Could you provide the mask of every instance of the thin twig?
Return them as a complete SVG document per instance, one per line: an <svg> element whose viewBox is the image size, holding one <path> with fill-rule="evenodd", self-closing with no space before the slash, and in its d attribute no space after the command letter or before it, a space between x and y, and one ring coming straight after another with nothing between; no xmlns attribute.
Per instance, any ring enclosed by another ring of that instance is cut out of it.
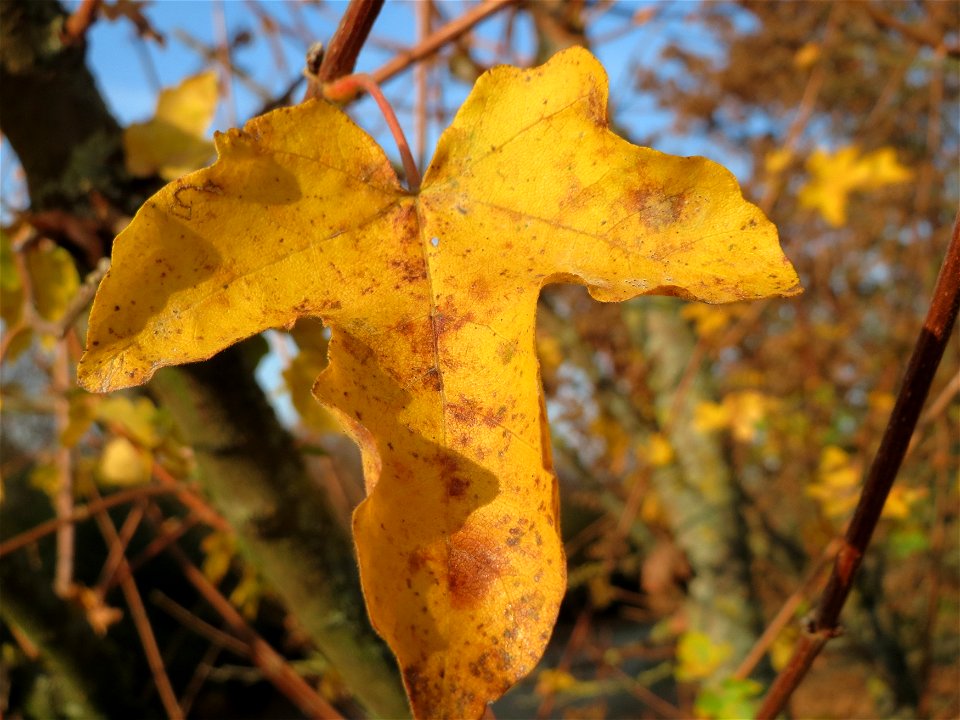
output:
<svg viewBox="0 0 960 720"><path fill-rule="evenodd" d="M81 4L65 21L61 35L61 41L66 45L78 44L83 42L89 29L96 20L103 0L82 0Z"/></svg>
<svg viewBox="0 0 960 720"><path fill-rule="evenodd" d="M384 0L351 0L327 48L319 68L316 73L316 81L309 84L307 98L319 96L322 85L353 73L357 58L384 3Z"/></svg>
<svg viewBox="0 0 960 720"><path fill-rule="evenodd" d="M489 0L476 6L458 18L440 28L413 48L398 55L372 73L372 77L378 84L382 84L407 68L414 63L432 55L448 43L468 32L477 24L517 0Z"/></svg>
<svg viewBox="0 0 960 720"><path fill-rule="evenodd" d="M343 77L323 87L324 96L332 100L340 100L354 95L361 89L365 90L376 102L384 117L398 147L404 168L409 189L411 193L416 193L420 188L421 177L402 129L392 108L377 84L370 75L363 73Z"/></svg>
<svg viewBox="0 0 960 720"><path fill-rule="evenodd" d="M228 125L235 127L237 123L237 113L233 83L234 68L231 56L231 47L225 14L224 0L215 0L212 4L212 11L216 48L215 55L222 69L220 76L220 89L223 95L228 115Z"/></svg>
<svg viewBox="0 0 960 720"><path fill-rule="evenodd" d="M934 419L942 413L956 395L960 394L960 371L958 371L948 383L944 387L940 393L920 419L920 423L927 423Z"/></svg>
<svg viewBox="0 0 960 720"><path fill-rule="evenodd" d="M209 647L204 656L195 668L194 673L183 692L179 701L181 707L184 711L185 715L189 716L190 710L197 696L214 669L214 665L221 652L222 648L218 644L214 643Z"/></svg>
<svg viewBox="0 0 960 720"><path fill-rule="evenodd" d="M39 524L28 530L0 543L0 558L37 540L56 531L60 527L65 524L70 524L87 520L97 512L119 505L135 501L142 497L153 495L168 494L175 491L171 488L152 485L148 485L118 492L101 499L92 500L85 505L77 508L67 517L55 518Z"/></svg>
<svg viewBox="0 0 960 720"><path fill-rule="evenodd" d="M924 619L920 631L920 639L918 643L921 655L917 673L921 690L917 708L918 717L930 717L933 692L934 633L937 625L941 595L941 579L947 535L946 528L950 520L951 509L947 499L949 491L950 475L947 467L943 466L939 470L933 497L933 516L928 557L929 565L926 572L927 588L927 600ZM937 427L937 437L941 452L946 456L951 439L945 424Z"/></svg>
<svg viewBox="0 0 960 720"><path fill-rule="evenodd" d="M907 23L894 16L889 14L879 6L873 3L860 4L877 26L895 30L913 42L936 49L942 47L945 52L952 57L960 57L960 46L955 45L947 47L943 44L944 38L920 26Z"/></svg>
<svg viewBox="0 0 960 720"><path fill-rule="evenodd" d="M195 514L200 520L216 530L224 532L232 530L230 523L212 507L198 494L180 480L176 478L159 462L154 461L152 467L152 474L161 484L170 488L172 492L176 493L178 499L184 506Z"/></svg>
<svg viewBox="0 0 960 720"><path fill-rule="evenodd" d="M246 643L202 620L193 613L158 590L153 590L150 595L151 602L159 607L187 628L240 657L246 658L250 657L250 648Z"/></svg>
<svg viewBox="0 0 960 720"><path fill-rule="evenodd" d="M428 77L428 66L426 62L418 64L415 70L415 82L416 90L414 119L415 123L415 157L418 163L422 164L425 160L428 110L427 111ZM416 5L418 43L430 34L433 11L432 0L424 0Z"/></svg>
<svg viewBox="0 0 960 720"><path fill-rule="evenodd" d="M196 515L192 514L183 520L169 519L164 521L165 531L162 535L155 537L139 555L132 559L128 559L126 571L118 570L103 588L103 594L107 593L125 577L125 572L133 574L150 560L164 551L169 544L178 540L188 531L197 525L200 520ZM173 528L170 527L170 520L173 520Z"/></svg>
<svg viewBox="0 0 960 720"><path fill-rule="evenodd" d="M129 569L125 556L121 551L118 569L126 575L120 583L121 588L143 648L160 699L170 720L183 720L183 714L167 674L157 642L139 591ZM113 522L105 510L101 508L95 515L96 520L106 541L112 552L115 546L119 545L121 541ZM92 492L97 493L95 485Z"/></svg>
<svg viewBox="0 0 960 720"><path fill-rule="evenodd" d="M784 603L732 675L734 679L744 680L748 677L767 651L783 628L791 621L801 603L813 593L815 586L819 583L821 576L840 547L841 538L835 538L826 547L815 565L801 584Z"/></svg>
<svg viewBox="0 0 960 720"><path fill-rule="evenodd" d="M903 383L840 550L837 555L832 573L811 626L799 640L787 665L775 680L756 716L762 720L771 720L779 713L826 643L840 632L838 624L839 615L853 585L853 579L865 553L909 444L938 366L948 342L960 305L960 214L953 227L951 240L935 288L928 312L905 373Z"/></svg>
<svg viewBox="0 0 960 720"><path fill-rule="evenodd" d="M118 534L118 541L111 547L102 569L100 579L94 589L105 595L107 588L123 563L127 548L143 517L145 506L145 498L140 498L135 506L131 508Z"/></svg>
<svg viewBox="0 0 960 720"><path fill-rule="evenodd" d="M249 646L251 660L271 683L310 717L338 719L343 717L328 703L268 644L250 627L236 609L190 561L184 552L175 544L170 544L167 550L180 566L186 578L203 597L223 618L237 636Z"/></svg>
<svg viewBox="0 0 960 720"><path fill-rule="evenodd" d="M579 653L586 640L590 629L592 618L592 609L587 605L580 612L569 637L565 645L560 659L556 667L557 671L565 672L569 671L572 661ZM538 708L535 717L539 720L551 715L556 700L556 691L551 688L545 695Z"/></svg>
<svg viewBox="0 0 960 720"><path fill-rule="evenodd" d="M55 394L54 405L54 414L56 426L59 434L65 432L70 422L70 404L68 394L70 387L70 363L66 343L61 340L56 344L52 373L52 389ZM66 597L73 582L75 545L75 527L73 523L64 523L56 530L56 553L53 590L61 597ZM74 503L73 460L71 448L58 442L54 455L54 462L57 478L57 489L54 501L55 512L58 519L68 517L73 513Z"/></svg>

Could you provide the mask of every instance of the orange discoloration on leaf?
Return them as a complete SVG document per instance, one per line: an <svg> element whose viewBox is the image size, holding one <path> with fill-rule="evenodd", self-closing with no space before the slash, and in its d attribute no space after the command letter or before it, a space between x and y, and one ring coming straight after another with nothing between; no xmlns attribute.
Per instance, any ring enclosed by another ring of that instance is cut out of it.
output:
<svg viewBox="0 0 960 720"><path fill-rule="evenodd" d="M146 381L158 367L203 359L245 336L315 314L331 329L327 364L313 390L362 448L368 496L354 513L354 532L364 592L372 622L396 653L417 717L478 718L486 705L535 666L547 642L565 589L565 563L559 532L558 501L533 333L539 288L557 280L583 283L598 300L613 301L656 292L716 302L798 293L796 275L779 248L774 227L744 199L730 173L703 158L676 158L629 144L606 129L606 78L598 62L583 49L571 49L530 71L500 66L483 75L441 141L417 195L404 191L380 148L336 108L319 101L270 113L217 138L218 163L165 187L145 205L115 243L113 270L98 292L80 374L86 388L104 391Z"/></svg>

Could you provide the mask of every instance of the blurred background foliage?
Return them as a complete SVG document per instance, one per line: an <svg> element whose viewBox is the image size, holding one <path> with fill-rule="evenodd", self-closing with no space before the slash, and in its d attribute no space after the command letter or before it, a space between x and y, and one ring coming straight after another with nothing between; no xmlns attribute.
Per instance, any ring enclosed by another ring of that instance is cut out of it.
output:
<svg viewBox="0 0 960 720"><path fill-rule="evenodd" d="M550 287L541 297L537 337L562 497L570 586L553 641L541 665L492 709L498 717L748 717L785 658L816 598L893 404L958 208L960 5L943 2L625 2L541 0L511 4L385 85L422 163L477 75L493 63L536 64L571 43L591 47L611 71L611 124L635 142L682 154L705 154L733 168L748 196L772 218L807 290L797 299L715 307L658 298L602 306L574 286ZM327 335L318 320L268 334L197 368L162 373L145 389L102 397L83 393L74 384L87 304L110 240L161 181L210 161L210 131L302 97L301 61L312 41L329 39L344 2L71 2L5 0L0 6L4 146L0 294L3 328L0 545L0 708L7 717L295 717L311 713L311 692L349 717L392 716L403 710L394 670L363 619L347 531L363 486L356 450L309 393L325 362ZM832 642L791 702L796 717L956 717L960 712L960 563L958 521L960 422L958 343L952 342L844 616L845 634ZM361 69L374 69L471 10L472 3L389 3L360 57ZM382 139L384 122L366 100L349 108L360 125ZM130 106L155 108L136 117L117 88L139 72ZM288 675L265 661L263 641L283 656ZM119 37L134 64L102 52Z"/></svg>

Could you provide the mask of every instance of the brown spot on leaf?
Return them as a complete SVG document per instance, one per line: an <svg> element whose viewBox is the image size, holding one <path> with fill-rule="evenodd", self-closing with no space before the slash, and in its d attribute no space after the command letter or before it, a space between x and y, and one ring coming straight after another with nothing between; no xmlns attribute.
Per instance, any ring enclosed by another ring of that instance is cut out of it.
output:
<svg viewBox="0 0 960 720"><path fill-rule="evenodd" d="M654 230L661 230L680 221L686 202L686 195L682 194L674 195L664 195L661 189L649 186L644 186L634 190L629 194L628 204L639 216L641 220L645 225Z"/></svg>
<svg viewBox="0 0 960 720"><path fill-rule="evenodd" d="M193 203L182 195L186 192L192 190L202 193L221 195L223 194L223 188L218 184L208 179L203 185L197 185L185 183L180 184L174 192L174 197L170 209L170 213L178 217L189 220L192 218Z"/></svg>
<svg viewBox="0 0 960 720"><path fill-rule="evenodd" d="M470 481L465 475L455 455L448 453L443 453L437 456L436 464L439 470L439 475L448 496L453 497L462 497L467 493L470 487Z"/></svg>
<svg viewBox="0 0 960 720"><path fill-rule="evenodd" d="M418 550L410 554L408 558L408 569L411 576L417 574L426 564L426 559L422 551Z"/></svg>
<svg viewBox="0 0 960 720"><path fill-rule="evenodd" d="M389 265L399 272L404 282L413 283L424 280L427 276L426 265L422 259L410 258L397 258L389 260Z"/></svg>
<svg viewBox="0 0 960 720"><path fill-rule="evenodd" d="M465 397L461 395L458 402L448 404L448 409L454 421L462 425L473 426L478 423L481 410L479 403L475 400Z"/></svg>
<svg viewBox="0 0 960 720"><path fill-rule="evenodd" d="M506 564L494 538L475 525L467 525L450 537L448 553L448 583L451 607L459 610L477 606L488 594L493 583L501 577Z"/></svg>
<svg viewBox="0 0 960 720"><path fill-rule="evenodd" d="M485 278L481 277L476 279L470 284L469 293L472 300L482 304L490 297L490 288L488 282Z"/></svg>
<svg viewBox="0 0 960 720"><path fill-rule="evenodd" d="M507 406L502 406L495 411L489 409L484 411L482 421L489 427L497 427L502 423L507 413Z"/></svg>

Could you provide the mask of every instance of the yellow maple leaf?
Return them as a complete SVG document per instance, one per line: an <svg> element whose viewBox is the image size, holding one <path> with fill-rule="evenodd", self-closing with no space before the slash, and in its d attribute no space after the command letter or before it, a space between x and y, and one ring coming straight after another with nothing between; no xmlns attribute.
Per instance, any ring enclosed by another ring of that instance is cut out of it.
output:
<svg viewBox="0 0 960 720"><path fill-rule="evenodd" d="M558 502L534 343L536 302L541 287L552 282L580 282L602 302L656 293L717 302L799 293L797 276L780 250L775 229L756 207L744 201L733 175L707 159L674 157L632 145L607 130L607 80L601 65L587 51L573 47L533 70L501 66L483 74L442 138L418 192L404 190L382 150L340 110L321 100L277 110L217 137L218 163L170 184L153 196L115 242L113 267L97 293L79 374L84 387L102 391L143 383L161 366L204 359L244 337L314 315L332 329L326 366L313 391L362 447L368 496L354 512L354 533L364 593L371 620L398 657L415 716L479 718L487 704L535 666L547 642L565 589L565 562L558 526Z"/></svg>
<svg viewBox="0 0 960 720"><path fill-rule="evenodd" d="M816 210L835 228L846 224L848 199L851 192L873 190L887 185L903 182L912 178L912 171L898 162L894 148L884 147L861 155L859 147L854 145L840 149L833 153L817 149L808 159L806 165L811 178L800 190L798 197L801 206Z"/></svg>
<svg viewBox="0 0 960 720"><path fill-rule="evenodd" d="M180 85L161 91L153 119L146 122L133 124L124 130L123 139L127 169L133 175L143 177L157 174L168 181L200 167L213 156L214 147L204 136L212 121L216 110L218 95L216 73L210 71L186 78Z"/></svg>

